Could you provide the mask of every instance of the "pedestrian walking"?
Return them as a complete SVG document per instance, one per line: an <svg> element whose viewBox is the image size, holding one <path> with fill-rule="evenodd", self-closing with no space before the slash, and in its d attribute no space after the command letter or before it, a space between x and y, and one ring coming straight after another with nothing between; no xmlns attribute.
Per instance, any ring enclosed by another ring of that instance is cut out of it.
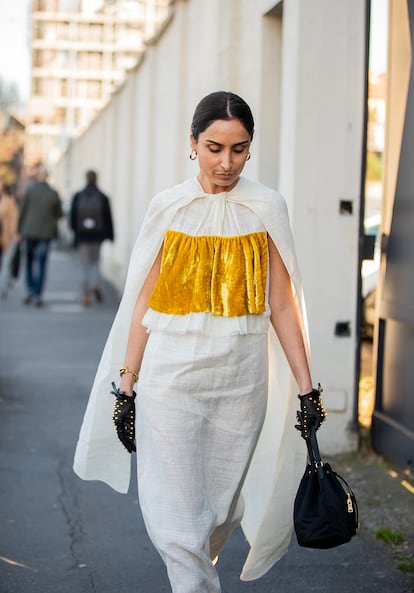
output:
<svg viewBox="0 0 414 593"><path fill-rule="evenodd" d="M12 263L16 253L19 248L17 234L18 208L16 200L9 186L3 186L0 182L0 241L1 255L0 278L0 293L1 299L6 298L17 272L12 270Z"/></svg>
<svg viewBox="0 0 414 593"><path fill-rule="evenodd" d="M24 300L25 304L35 303L39 307L43 306L43 293L45 284L48 258L51 241L58 236L58 221L62 214L62 205L57 191L51 187L47 181L48 173L44 165L39 165L36 169L36 181L29 186L22 200L18 222L18 233L25 240L26 250L26 276L27 294Z"/></svg>
<svg viewBox="0 0 414 593"><path fill-rule="evenodd" d="M130 460L128 453L136 449L139 499L148 534L165 563L173 593L220 593L216 561L231 532L241 524L251 548L240 577L244 580L258 579L287 551L293 528L293 501L305 464L305 448L294 427L298 392L300 396L299 428L302 432L309 416L320 425L325 415L318 390L313 389L308 360L308 343L302 286L284 199L277 191L240 175L249 156L255 126L248 103L231 92L215 92L203 98L196 108L191 127L191 160L198 159L199 175L160 193L152 201L134 247L123 297L104 350L87 407L76 450L74 468L81 478L102 480L121 493L129 490ZM115 397L114 410L107 390L111 380ZM113 381L120 374L119 388Z"/></svg>
<svg viewBox="0 0 414 593"><path fill-rule="evenodd" d="M97 187L97 173L90 169L86 174L86 186L80 191L75 194L72 200L70 212L70 225L74 233L74 242L80 253L83 273L82 284L82 301L85 306L90 306L93 294L98 302L102 301L103 295L99 278L99 263L101 246L104 240L114 240L112 216L109 198Z"/></svg>

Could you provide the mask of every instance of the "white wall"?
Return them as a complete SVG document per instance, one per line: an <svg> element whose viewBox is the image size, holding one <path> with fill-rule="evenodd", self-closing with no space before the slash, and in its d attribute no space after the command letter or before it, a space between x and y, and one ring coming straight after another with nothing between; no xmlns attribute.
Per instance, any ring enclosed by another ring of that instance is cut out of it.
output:
<svg viewBox="0 0 414 593"><path fill-rule="evenodd" d="M306 290L313 356L314 377L324 384L326 405L330 410L329 431L321 431L320 439L323 446L328 440L332 449L339 450L355 444L356 435L346 431L352 419L357 341L355 324L357 299L359 200L361 171L364 94L364 3L333 1L304 2L292 0L284 3L284 35L282 53L282 108L279 188L291 204L292 222ZM350 321L351 337L334 336L335 324L339 321ZM352 200L353 215L340 214L340 200Z"/></svg>
<svg viewBox="0 0 414 593"><path fill-rule="evenodd" d="M124 281L130 250L150 199L156 192L197 172L197 163L190 162L188 137L193 110L199 99L212 90L231 90L242 95L251 106L255 116L256 132L245 174L280 189L288 201L306 291L312 343L314 380L323 382L330 419L320 434L322 447L331 453L355 449L357 436L349 431L353 405L355 370L359 195L362 147L364 68L364 3L359 0L318 0L311 2L284 0L281 15L281 3L275 0L176 0L171 20L149 47L143 59L105 109L56 166L53 179L63 195L69 195L82 184L85 168L94 167L99 173L100 185L112 198L115 221L116 243L105 247L103 273L121 288ZM333 334L336 321L351 321L351 336L339 338ZM352 200L354 214L346 216L339 214L340 199Z"/></svg>

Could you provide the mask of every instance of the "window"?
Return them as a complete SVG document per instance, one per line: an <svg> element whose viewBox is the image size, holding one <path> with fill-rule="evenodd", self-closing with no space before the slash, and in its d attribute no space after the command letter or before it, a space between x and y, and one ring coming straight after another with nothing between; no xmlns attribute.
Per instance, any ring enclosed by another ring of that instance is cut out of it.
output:
<svg viewBox="0 0 414 593"><path fill-rule="evenodd" d="M88 86L88 81L82 80L78 80L76 86L76 97L79 99L83 99L87 98Z"/></svg>
<svg viewBox="0 0 414 593"><path fill-rule="evenodd" d="M41 96L43 93L43 78L39 78L35 77L37 78L33 78L32 83L33 94L36 96Z"/></svg>
<svg viewBox="0 0 414 593"><path fill-rule="evenodd" d="M32 56L33 62L33 66L36 68L42 67L42 52L38 50L33 50Z"/></svg>
<svg viewBox="0 0 414 593"><path fill-rule="evenodd" d="M56 23L52 22L48 22L50 23L44 23L43 36L44 39L48 41L55 41L56 39Z"/></svg>
<svg viewBox="0 0 414 593"><path fill-rule="evenodd" d="M88 63L88 67L91 69L95 69L100 70L102 66L102 53L98 52L90 52L89 55Z"/></svg>
<svg viewBox="0 0 414 593"><path fill-rule="evenodd" d="M88 25L84 23L79 23L77 29L77 40L80 41L87 41L88 39L88 31L89 27Z"/></svg>
<svg viewBox="0 0 414 593"><path fill-rule="evenodd" d="M92 80L88 81L88 92L87 94L89 99L100 99L101 97L101 82L99 81L95 81Z"/></svg>
<svg viewBox="0 0 414 593"><path fill-rule="evenodd" d="M69 23L68 21L64 21L56 24L56 31L57 39L60 41L64 40L68 40L70 37L70 28Z"/></svg>
<svg viewBox="0 0 414 593"><path fill-rule="evenodd" d="M45 33L44 23L40 21L35 20L34 23L33 32L33 36L35 40L39 40L44 38L44 31Z"/></svg>
<svg viewBox="0 0 414 593"><path fill-rule="evenodd" d="M89 41L97 42L101 42L102 36L102 26L98 24L91 24L89 28Z"/></svg>
<svg viewBox="0 0 414 593"><path fill-rule="evenodd" d="M60 82L60 86L59 93L60 97L66 97L68 93L68 88L67 79L61 79Z"/></svg>

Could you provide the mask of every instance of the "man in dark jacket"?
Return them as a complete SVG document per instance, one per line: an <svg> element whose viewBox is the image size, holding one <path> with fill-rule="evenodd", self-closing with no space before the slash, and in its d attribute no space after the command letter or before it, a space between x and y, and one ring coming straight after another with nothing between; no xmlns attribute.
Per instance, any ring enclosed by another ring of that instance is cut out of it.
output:
<svg viewBox="0 0 414 593"><path fill-rule="evenodd" d="M86 185L84 189L76 193L73 197L70 212L70 225L74 233L74 241L80 252L83 270L83 294L82 301L85 306L90 306L92 294L99 303L103 297L99 281L99 259L102 242L107 239L112 241L114 237L111 211L109 199L97 186L97 173L91 170L86 172Z"/></svg>
<svg viewBox="0 0 414 593"><path fill-rule="evenodd" d="M57 237L58 229L57 223L62 214L62 205L58 194L47 182L47 171L43 165L39 165L36 170L35 181L28 188L23 198L19 214L18 227L18 233L26 242L26 273L27 295L24 301L25 305L33 302L38 306L43 306L42 298L45 281L50 242Z"/></svg>

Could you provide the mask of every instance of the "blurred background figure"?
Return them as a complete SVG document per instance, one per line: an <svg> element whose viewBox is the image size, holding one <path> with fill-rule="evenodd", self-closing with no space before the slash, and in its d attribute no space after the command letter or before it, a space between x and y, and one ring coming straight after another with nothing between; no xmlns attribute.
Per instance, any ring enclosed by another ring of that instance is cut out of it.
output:
<svg viewBox="0 0 414 593"><path fill-rule="evenodd" d="M103 298L99 275L99 262L101 245L104 240L114 240L112 216L109 199L97 186L97 175L95 171L89 169L86 173L86 186L73 196L70 212L70 226L74 232L74 246L79 248L82 264L83 275L82 280L82 301L85 306L90 306L93 295L99 303Z"/></svg>
<svg viewBox="0 0 414 593"><path fill-rule="evenodd" d="M48 174L46 168L39 164L36 170L35 180L27 189L23 197L18 220L18 233L26 242L26 275L27 295L24 300L24 304L29 304L33 302L36 306L43 306L43 294L46 276L47 264L50 245L51 240L57 238L57 223L62 214L62 206L58 193L48 184L47 179Z"/></svg>
<svg viewBox="0 0 414 593"><path fill-rule="evenodd" d="M0 182L0 244L1 248L0 271L0 294L2 299L6 298L9 289L18 273L18 268L14 262L18 261L15 256L19 254L19 241L17 235L18 207L17 202L9 186L3 186Z"/></svg>
<svg viewBox="0 0 414 593"><path fill-rule="evenodd" d="M41 162L37 162L30 165L24 166L22 174L18 181L16 189L16 198L18 202L21 202L28 190L33 184L37 182L37 172L39 167L42 166Z"/></svg>

